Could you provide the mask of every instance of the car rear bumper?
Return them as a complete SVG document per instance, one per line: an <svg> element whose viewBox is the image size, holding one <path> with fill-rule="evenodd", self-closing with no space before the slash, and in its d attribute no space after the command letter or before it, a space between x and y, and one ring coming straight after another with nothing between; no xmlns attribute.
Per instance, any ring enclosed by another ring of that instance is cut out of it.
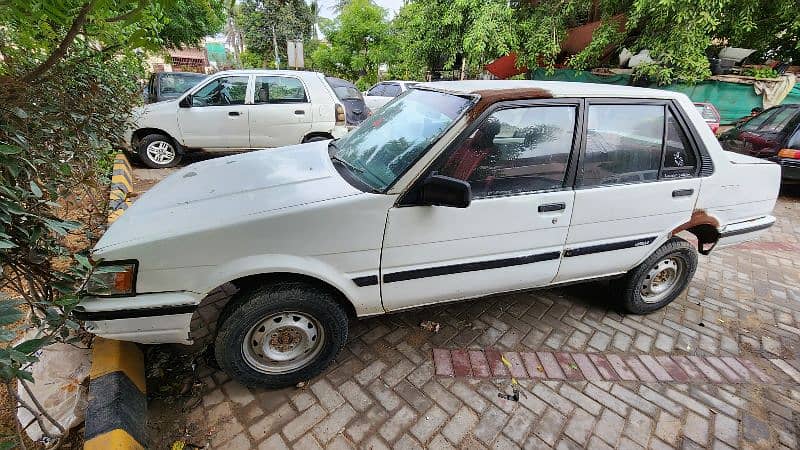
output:
<svg viewBox="0 0 800 450"><path fill-rule="evenodd" d="M164 343L173 343L190 344L189 332L191 320L198 303L197 294L182 292L170 292L168 293L142 294L131 297L100 298L90 297L84 298L73 313L74 318L86 321L86 329L92 333L105 338L149 344Z"/></svg>
<svg viewBox="0 0 800 450"><path fill-rule="evenodd" d="M747 241L753 240L759 237L767 229L774 225L776 218L773 216L766 216L741 222L729 224L720 230L720 238L716 247L723 247L736 244Z"/></svg>
<svg viewBox="0 0 800 450"><path fill-rule="evenodd" d="M800 160L784 158L779 158L774 162L780 163L782 174L782 180L792 182L800 182Z"/></svg>

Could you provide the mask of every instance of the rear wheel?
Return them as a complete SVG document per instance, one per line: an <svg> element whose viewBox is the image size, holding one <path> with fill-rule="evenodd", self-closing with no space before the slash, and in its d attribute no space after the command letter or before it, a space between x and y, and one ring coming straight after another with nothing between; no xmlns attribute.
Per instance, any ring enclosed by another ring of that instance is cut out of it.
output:
<svg viewBox="0 0 800 450"><path fill-rule="evenodd" d="M280 388L297 384L321 373L334 359L346 342L348 330L348 321L346 313L329 292L304 283L283 283L254 289L243 294L229 305L215 341L215 355L220 367L232 377L244 384L268 388Z"/></svg>
<svg viewBox="0 0 800 450"><path fill-rule="evenodd" d="M645 314L660 309L675 300L682 291L686 289L694 274L697 266L697 255L692 245L680 238L672 238L659 248L645 261L630 272L620 281L619 286L622 291L622 306L626 311L636 314Z"/></svg>
<svg viewBox="0 0 800 450"><path fill-rule="evenodd" d="M313 136L309 137L304 140L304 143L314 142L323 141L331 139L330 137L322 136L316 135L318 136Z"/></svg>
<svg viewBox="0 0 800 450"><path fill-rule="evenodd" d="M160 134L150 134L140 140L137 151L139 157L144 164L151 168L164 168L176 166L180 161L182 156L178 151L172 139L167 136Z"/></svg>

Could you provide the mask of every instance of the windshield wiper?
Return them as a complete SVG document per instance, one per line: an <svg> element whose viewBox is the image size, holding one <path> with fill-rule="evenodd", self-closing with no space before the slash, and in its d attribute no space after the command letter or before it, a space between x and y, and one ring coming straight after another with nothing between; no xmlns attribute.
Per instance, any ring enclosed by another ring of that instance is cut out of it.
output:
<svg viewBox="0 0 800 450"><path fill-rule="evenodd" d="M338 148L333 140L329 145L333 147L336 151L330 154L331 161L337 162L343 165L353 172L360 173L364 173L364 169L357 167L348 161L342 158L338 154Z"/></svg>

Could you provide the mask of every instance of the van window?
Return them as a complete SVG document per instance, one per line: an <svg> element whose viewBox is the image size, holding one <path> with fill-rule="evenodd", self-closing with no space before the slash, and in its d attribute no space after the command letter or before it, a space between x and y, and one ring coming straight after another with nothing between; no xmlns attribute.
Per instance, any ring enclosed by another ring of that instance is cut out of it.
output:
<svg viewBox="0 0 800 450"><path fill-rule="evenodd" d="M297 78L289 77L263 76L256 77L254 103L259 104L271 103L273 104L296 103L305 103L307 99L306 93L303 84Z"/></svg>
<svg viewBox="0 0 800 450"><path fill-rule="evenodd" d="M582 160L577 182L577 186L586 187L603 185L657 181L661 164L665 117L665 107L660 105L613 105L593 104L588 107L588 122L585 155Z"/></svg>
<svg viewBox="0 0 800 450"><path fill-rule="evenodd" d="M513 195L528 192L557 189L563 187L574 136L576 116L576 106L542 106L505 109L493 113L480 124L476 130L445 158L439 170L440 174L470 182L474 198Z"/></svg>

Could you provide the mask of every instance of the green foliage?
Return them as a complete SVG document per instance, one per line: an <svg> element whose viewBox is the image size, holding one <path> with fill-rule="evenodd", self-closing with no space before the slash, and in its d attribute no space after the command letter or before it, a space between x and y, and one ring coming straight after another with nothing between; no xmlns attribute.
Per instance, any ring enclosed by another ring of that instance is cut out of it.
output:
<svg viewBox="0 0 800 450"><path fill-rule="evenodd" d="M169 47L193 46L199 43L205 36L214 35L222 31L225 17L223 0L171 0L167 4L164 11L165 24L159 34L163 45Z"/></svg>
<svg viewBox="0 0 800 450"><path fill-rule="evenodd" d="M747 76L751 76L758 79L763 79L776 78L780 75L773 69L769 67L757 67L755 68L749 68L743 73Z"/></svg>
<svg viewBox="0 0 800 450"><path fill-rule="evenodd" d="M242 0L239 5L239 13L237 20L243 34L245 46L250 52L260 56L261 61L274 61L273 26L277 43L277 48L281 63L281 68L286 68L287 58L287 40L311 38L311 26L314 19L309 6L302 0Z"/></svg>
<svg viewBox="0 0 800 450"><path fill-rule="evenodd" d="M394 46L389 30L389 25L385 18L387 12L370 0L351 0L346 3L336 21L319 23L329 43L328 45L320 44L311 55L315 69L343 78L354 80L359 87L366 86L376 81L378 65L391 59Z"/></svg>

